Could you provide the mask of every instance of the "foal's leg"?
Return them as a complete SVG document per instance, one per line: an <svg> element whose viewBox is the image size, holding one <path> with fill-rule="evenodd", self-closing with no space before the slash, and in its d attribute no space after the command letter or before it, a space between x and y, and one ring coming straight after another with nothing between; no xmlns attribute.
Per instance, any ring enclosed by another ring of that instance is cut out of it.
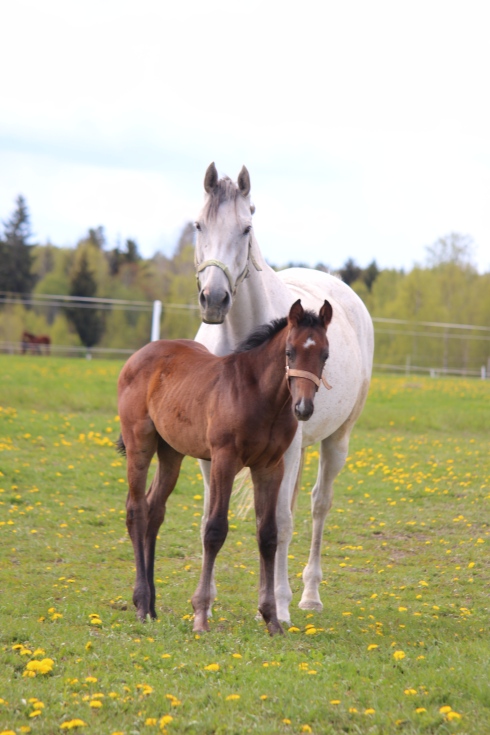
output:
<svg viewBox="0 0 490 735"><path fill-rule="evenodd" d="M157 434L150 419L139 421L132 426L125 427L124 437L127 459L127 474L129 489L126 504L126 524L133 545L136 567L136 579L133 595L133 601L137 609L137 615L143 622L150 611L150 590L147 579L145 560L145 539L148 522L148 507L145 495L147 477L149 465L157 447ZM123 417L121 421L123 426Z"/></svg>
<svg viewBox="0 0 490 735"><path fill-rule="evenodd" d="M251 473L254 486L254 495L256 518L257 538L260 554L260 571L259 610L265 620L270 634L284 633L278 619L274 587L274 567L277 545L276 504L284 469L282 460L279 465L273 468L252 469Z"/></svg>
<svg viewBox="0 0 490 735"><path fill-rule="evenodd" d="M175 487L180 471L183 455L177 452L159 437L157 450L159 464L146 497L148 508L148 522L145 543L145 556L146 574L150 590L150 616L156 619L155 600L154 569L155 551L157 535L165 516L166 501Z"/></svg>
<svg viewBox="0 0 490 735"><path fill-rule="evenodd" d="M348 453L350 431L353 424L348 426L344 425L335 432L321 442L320 458L317 479L312 492L311 500L312 522L312 538L308 563L303 572L303 578L304 588L299 607L303 609L312 609L320 611L324 608L319 595L319 586L322 580L321 559L321 549L323 532L325 520L332 504L333 494L333 483L337 475L343 467Z"/></svg>
<svg viewBox="0 0 490 735"><path fill-rule="evenodd" d="M210 495L211 462L207 460L199 460L200 469L203 476L204 492L203 513L201 521L201 538L203 550L203 565L204 563L204 539L207 522L209 517ZM208 618L212 617L212 605L217 593L217 590L215 581L214 568L213 569L210 585L210 602L207 614Z"/></svg>
<svg viewBox="0 0 490 735"><path fill-rule="evenodd" d="M292 599L292 593L288 577L288 553L293 531L293 514L292 503L295 485L298 477L301 457L301 442L302 434L300 425L292 442L284 456L284 475L281 485L277 505L276 515L278 535L278 540L275 564L275 591L278 619L283 622L290 623L290 618L289 606Z"/></svg>
<svg viewBox="0 0 490 735"><path fill-rule="evenodd" d="M209 630L207 618L211 602L211 588L215 559L226 538L228 530L228 511L233 482L237 469L236 462L233 455L225 451L213 454L211 467L209 514L203 536L203 545L204 549L202 570L200 580L192 599L195 616L193 631L200 632Z"/></svg>

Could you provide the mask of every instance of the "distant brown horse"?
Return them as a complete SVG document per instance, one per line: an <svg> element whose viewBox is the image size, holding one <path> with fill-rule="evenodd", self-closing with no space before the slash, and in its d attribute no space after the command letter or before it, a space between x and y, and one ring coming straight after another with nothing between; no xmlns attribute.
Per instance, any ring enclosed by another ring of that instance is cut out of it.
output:
<svg viewBox="0 0 490 735"><path fill-rule="evenodd" d="M51 340L49 336L45 335L41 335L37 336L24 330L21 341L22 345L21 350L23 355L27 351L38 355L42 355L41 345L45 345L45 354L49 355L50 351Z"/></svg>
<svg viewBox="0 0 490 735"><path fill-rule="evenodd" d="M227 536L229 502L235 475L244 467L250 467L253 484L260 563L259 609L271 634L283 631L277 617L274 587L274 561L277 543L276 501L284 470L283 455L292 441L299 421L307 421L313 414L315 393L319 388L328 350L326 331L332 317L332 307L325 301L318 315L304 310L299 299L291 308L288 316L259 328L232 354L222 357L213 356L204 346L190 340L156 341L145 346L130 358L120 374L118 386L118 405L121 424L120 450L126 453L129 490L127 501L127 527L133 544L136 563L136 579L133 596L139 619L155 618L154 560L157 533L164 518L167 499L175 487L184 455L211 460L210 510L204 533L204 560L200 581L192 600L195 615L194 631L208 631L207 614L211 600L211 583L215 559ZM149 489L145 495L148 468L155 451L158 456L158 467Z"/></svg>

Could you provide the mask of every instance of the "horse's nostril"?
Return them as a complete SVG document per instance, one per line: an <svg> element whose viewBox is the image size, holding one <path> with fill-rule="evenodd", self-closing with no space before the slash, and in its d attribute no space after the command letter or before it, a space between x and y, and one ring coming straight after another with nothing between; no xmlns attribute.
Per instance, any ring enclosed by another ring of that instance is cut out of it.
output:
<svg viewBox="0 0 490 735"><path fill-rule="evenodd" d="M206 306L207 301L205 293L202 291L201 290L199 297L199 301L202 308L204 309Z"/></svg>
<svg viewBox="0 0 490 735"><path fill-rule="evenodd" d="M222 306L224 307L228 306L228 305L230 301L230 296L228 292L225 292L225 294L222 300Z"/></svg>

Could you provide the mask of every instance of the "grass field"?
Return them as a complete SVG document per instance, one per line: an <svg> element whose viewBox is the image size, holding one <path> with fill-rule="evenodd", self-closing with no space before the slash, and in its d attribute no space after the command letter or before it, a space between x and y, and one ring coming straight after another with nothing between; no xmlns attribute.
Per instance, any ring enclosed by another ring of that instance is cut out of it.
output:
<svg viewBox="0 0 490 735"><path fill-rule="evenodd" d="M350 457L337 482L335 500L324 535L322 614L298 610L302 571L307 559L310 529L309 498L319 456L313 447L308 453L290 553L290 574L293 590L293 625L284 637L270 638L256 617L258 565L253 516L239 517L233 500L229 536L217 562L218 599L209 635L193 635L190 599L199 577L202 488L197 462L187 459L169 506L157 549L158 622L137 623L131 600L134 571L133 553L125 527L125 466L112 445L118 434L115 386L121 363L0 356L0 627L2 663L0 670L0 733L56 733L68 730L97 735L171 733L205 734L282 733L460 733L481 735L490 732L489 629L490 462L489 458L490 382L375 376L366 409L352 436Z"/></svg>

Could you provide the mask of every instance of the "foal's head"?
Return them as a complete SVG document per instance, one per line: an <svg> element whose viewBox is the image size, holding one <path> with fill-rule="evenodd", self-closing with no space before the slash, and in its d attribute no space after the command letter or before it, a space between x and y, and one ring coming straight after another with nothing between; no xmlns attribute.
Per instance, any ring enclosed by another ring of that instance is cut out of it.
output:
<svg viewBox="0 0 490 735"><path fill-rule="evenodd" d="M329 302L325 299L318 316L312 312L304 310L299 299L291 306L288 318L288 330L286 345L286 364L287 376L292 397L293 410L297 419L303 421L308 419L313 415L315 394L321 385L323 369L329 354L329 345L326 332L332 318L332 308Z"/></svg>

